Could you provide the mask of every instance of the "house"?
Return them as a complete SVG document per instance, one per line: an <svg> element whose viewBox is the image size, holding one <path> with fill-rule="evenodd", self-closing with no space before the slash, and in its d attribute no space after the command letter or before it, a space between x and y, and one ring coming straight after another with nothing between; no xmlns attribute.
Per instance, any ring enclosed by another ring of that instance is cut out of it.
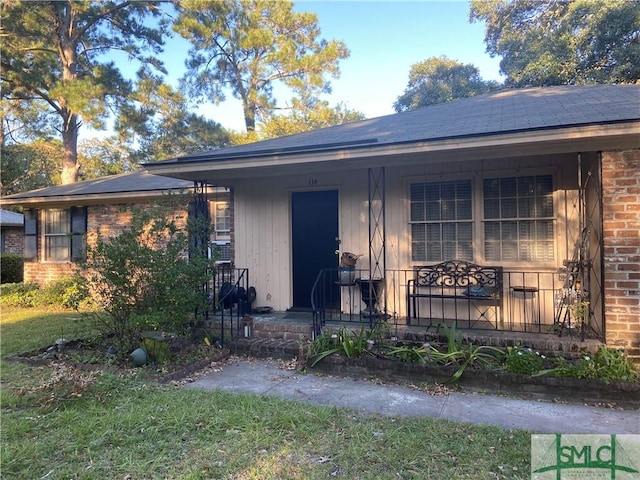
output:
<svg viewBox="0 0 640 480"><path fill-rule="evenodd" d="M11 253L22 254L23 248L23 231L24 219L22 214L5 210L0 210L0 231L1 235L0 252L3 253Z"/></svg>
<svg viewBox="0 0 640 480"><path fill-rule="evenodd" d="M594 85L507 90L420 109L145 165L149 173L230 188L234 190L235 264L248 270L257 295L256 305L270 306L277 311L319 309L312 304L324 274L335 281L341 252L360 254L357 277L383 281L384 289L378 302L381 314L394 322L431 325L435 319L453 318L466 328L482 327L497 332L569 333L583 322L569 306L587 305L582 332L611 346L625 348L631 356L640 358L640 85ZM418 267L455 259L500 267L500 312L492 303L473 300L412 298L410 285ZM363 317L365 290L330 280L327 288L337 300L321 314Z"/></svg>
<svg viewBox="0 0 640 480"><path fill-rule="evenodd" d="M104 235L115 235L128 225L133 208L146 206L172 192L194 192L194 182L152 175L145 171L109 176L65 185L48 187L12 195L0 199L1 205L22 205L24 212L24 282L44 284L63 276L74 274L78 262L84 260L86 241L91 241L93 233L99 232ZM229 189L208 189L196 192L205 202L210 216L214 224L214 234L211 240L222 247L220 261L232 262L231 238L233 233ZM176 208L174 216L185 221L192 207L186 205Z"/></svg>

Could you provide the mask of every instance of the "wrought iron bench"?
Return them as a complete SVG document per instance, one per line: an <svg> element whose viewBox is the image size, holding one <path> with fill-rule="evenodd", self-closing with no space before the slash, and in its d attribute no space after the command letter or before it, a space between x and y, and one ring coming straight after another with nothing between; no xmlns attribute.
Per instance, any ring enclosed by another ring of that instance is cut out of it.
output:
<svg viewBox="0 0 640 480"><path fill-rule="evenodd" d="M465 261L457 260L453 260L431 265L414 267L415 276L407 282L407 323L411 324L412 319L425 318L420 313L420 299L425 299L429 309L427 317L431 323L434 319L444 320L448 319L455 320L468 319L470 328L474 322L482 321L491 323L493 317L495 321L494 329L503 324L503 267L483 266ZM492 317L491 308L496 316Z"/></svg>

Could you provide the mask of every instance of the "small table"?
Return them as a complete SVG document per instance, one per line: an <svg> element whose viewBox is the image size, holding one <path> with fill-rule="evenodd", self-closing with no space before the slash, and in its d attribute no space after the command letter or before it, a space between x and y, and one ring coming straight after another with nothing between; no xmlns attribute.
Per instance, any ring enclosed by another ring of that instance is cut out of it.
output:
<svg viewBox="0 0 640 480"><path fill-rule="evenodd" d="M511 286L510 288L512 300L511 305L512 320L513 322L515 306L515 299L521 299L522 303L521 315L521 319L524 325L524 330L528 332L527 328L535 323L539 332L540 326L540 320L539 309L537 308L536 295L538 292L538 288L530 286Z"/></svg>

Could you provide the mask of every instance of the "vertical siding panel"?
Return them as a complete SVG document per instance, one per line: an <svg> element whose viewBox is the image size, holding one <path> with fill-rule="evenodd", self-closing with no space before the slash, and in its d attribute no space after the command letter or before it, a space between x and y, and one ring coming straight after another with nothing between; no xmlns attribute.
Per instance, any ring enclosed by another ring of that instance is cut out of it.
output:
<svg viewBox="0 0 640 480"><path fill-rule="evenodd" d="M266 185L256 182L241 182L236 187L237 227L238 231L236 247L236 266L249 268L251 285L256 287L257 298L254 306L270 306L280 311L290 307L288 216L288 196L283 187L275 182Z"/></svg>

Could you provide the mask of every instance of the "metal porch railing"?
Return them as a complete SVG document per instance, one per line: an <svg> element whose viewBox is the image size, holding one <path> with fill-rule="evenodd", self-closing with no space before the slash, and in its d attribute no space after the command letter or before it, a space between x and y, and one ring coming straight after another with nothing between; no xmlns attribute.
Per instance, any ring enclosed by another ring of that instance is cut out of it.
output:
<svg viewBox="0 0 640 480"><path fill-rule="evenodd" d="M408 281L416 275L413 269L387 270L385 278L378 280L378 285L367 281L369 270L353 270L347 277L341 268L322 269L316 279L311 295L314 334L320 334L323 326L330 322L367 325L372 326L379 321L391 322L395 325L410 323L411 326L429 328L443 323L454 324L459 328L579 336L603 339L601 322L592 311L583 326L578 319L572 319L561 326L556 321L560 309L566 309L567 292L563 291L563 280L557 271L544 271L504 270L502 297L503 295L502 316L496 311L496 307L471 298L446 299L436 302L423 298L416 299L418 307L407 323L409 308L407 295Z"/></svg>
<svg viewBox="0 0 640 480"><path fill-rule="evenodd" d="M217 266L210 280L209 285L211 313L208 320L220 321L220 342L223 346L227 340L232 341L241 332L241 320L245 315L250 313L251 307L249 276L249 270L245 268L236 268L229 265L222 264Z"/></svg>

